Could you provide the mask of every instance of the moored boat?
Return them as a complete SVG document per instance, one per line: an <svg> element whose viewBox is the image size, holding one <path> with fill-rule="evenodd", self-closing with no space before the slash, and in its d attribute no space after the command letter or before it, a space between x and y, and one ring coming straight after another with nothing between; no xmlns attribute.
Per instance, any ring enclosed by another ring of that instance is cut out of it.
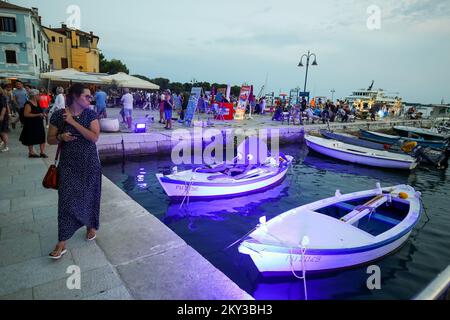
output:
<svg viewBox="0 0 450 320"><path fill-rule="evenodd" d="M430 129L426 129L413 127L401 126L395 126L393 129L397 132L402 136L406 137L410 137L411 135L415 135L421 137L426 140L445 140L450 138L450 136L448 135L442 134L436 131L434 131Z"/></svg>
<svg viewBox="0 0 450 320"><path fill-rule="evenodd" d="M175 170L170 175L166 175L159 173L155 175L165 192L171 199L175 201L187 199L194 200L216 199L223 198L241 196L266 190L280 183L285 177L289 167L293 160L293 157L280 153L280 156L264 156L262 160L259 155L268 155L267 147L264 143L260 141L254 152L248 152L248 146L250 143L247 139L238 149L238 156L234 163L230 164L224 163L212 166L205 166L179 172Z"/></svg>
<svg viewBox="0 0 450 320"><path fill-rule="evenodd" d="M420 193L415 191L411 186L401 185L382 189L378 184L376 189L342 195L338 190L335 196L304 205L286 212L266 222L264 217L260 220L260 224L239 246L240 253L249 255L261 273L308 271L322 271L349 267L364 264L387 255L400 247L409 237L414 227L420 219L421 207Z"/></svg>
<svg viewBox="0 0 450 320"><path fill-rule="evenodd" d="M446 142L442 140L426 140L422 138L414 138L404 137L392 135L360 129L360 135L361 139L379 143L387 144L391 145L400 144L404 142L417 142L418 146L431 147L437 149L446 149Z"/></svg>
<svg viewBox="0 0 450 320"><path fill-rule="evenodd" d="M344 143L339 141L321 138L309 135L306 135L305 138L307 146L314 151L333 158L353 163L370 166L388 168L392 169L413 170L417 165L417 160L414 158L406 154L400 154L386 151L367 148Z"/></svg>

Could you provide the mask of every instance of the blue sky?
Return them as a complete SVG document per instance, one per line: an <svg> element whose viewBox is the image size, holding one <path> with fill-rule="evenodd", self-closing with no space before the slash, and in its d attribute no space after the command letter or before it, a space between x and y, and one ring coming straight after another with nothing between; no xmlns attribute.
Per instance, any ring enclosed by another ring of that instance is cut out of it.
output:
<svg viewBox="0 0 450 320"><path fill-rule="evenodd" d="M335 97L344 97L354 89L365 88L375 79L375 87L398 93L408 102L439 103L443 97L446 102L450 102L450 0L383 0L359 1L343 0L339 1L323 0L314 1L292 0L230 0L226 1L188 0L145 1L141 0L98 0L94 1L80 0L10 0L14 4L30 7L38 7L45 25L58 26L70 16L65 12L70 5L77 5L81 10L81 30L92 31L100 37L100 48L108 59L117 58L126 63L132 74L142 74L151 78L166 77L172 81L187 82L193 80L237 84L247 83L254 84L257 92L263 84L268 73L268 90L273 91L277 94L298 86L303 88L305 69L296 67L301 55L309 50L317 54L318 66L309 68L308 89L315 95L331 96L330 89L336 89ZM380 29L370 30L366 25L371 16L367 10L373 4L380 9Z"/></svg>

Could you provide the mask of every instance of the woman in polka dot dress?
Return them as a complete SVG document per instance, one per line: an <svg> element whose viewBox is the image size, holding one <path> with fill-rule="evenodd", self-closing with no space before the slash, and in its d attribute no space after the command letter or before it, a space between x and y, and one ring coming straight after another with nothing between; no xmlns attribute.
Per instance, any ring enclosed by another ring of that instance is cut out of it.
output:
<svg viewBox="0 0 450 320"><path fill-rule="evenodd" d="M99 228L99 218L101 191L101 181L102 177L101 166L96 145L100 132L100 128L96 113L90 109L91 94L89 89L80 84L73 84L69 90L67 99L68 107L57 111L51 117L48 135L48 144L55 145L62 141L61 153L58 168L59 177L58 226L58 235L59 241L54 250L49 257L53 259L60 259L67 251L65 245L66 241L70 239L77 230L85 226L87 230L86 239L90 241L95 240L96 232Z"/></svg>

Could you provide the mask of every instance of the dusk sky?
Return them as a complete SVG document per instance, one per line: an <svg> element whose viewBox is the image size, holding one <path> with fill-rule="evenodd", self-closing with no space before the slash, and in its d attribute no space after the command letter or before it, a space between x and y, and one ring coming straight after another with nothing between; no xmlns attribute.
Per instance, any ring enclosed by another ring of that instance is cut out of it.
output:
<svg viewBox="0 0 450 320"><path fill-rule="evenodd" d="M298 86L303 89L305 69L297 67L301 55L309 50L317 54L318 66L309 68L308 88L314 96L331 96L330 89L336 89L335 97L341 98L351 93L352 89L367 88L374 79L374 87L397 93L409 102L439 103L443 97L446 103L450 103L450 0L379 0L364 1L245 0L211 1L205 0L127 1L107 0L10 0L11 3L27 7L38 7L45 26L57 27L68 19L67 8L76 4L81 10L81 31L92 31L100 37L99 47L107 59L117 58L127 64L131 74L141 74L151 78L164 77L174 82L206 81L239 85L244 82L255 85L256 94L268 76L268 90L277 94ZM380 9L379 29L368 28L368 19L371 26L377 26L376 12L367 13L368 8L373 5Z"/></svg>

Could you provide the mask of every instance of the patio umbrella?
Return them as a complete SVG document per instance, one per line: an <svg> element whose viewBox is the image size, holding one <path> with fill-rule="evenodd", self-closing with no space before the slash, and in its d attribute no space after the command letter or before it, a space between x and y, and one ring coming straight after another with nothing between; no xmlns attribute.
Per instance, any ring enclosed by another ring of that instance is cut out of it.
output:
<svg viewBox="0 0 450 320"><path fill-rule="evenodd" d="M140 89L159 90L159 86L148 81L120 72L116 74L102 77L102 81L106 84L110 84L116 82L119 86L129 88Z"/></svg>
<svg viewBox="0 0 450 320"><path fill-rule="evenodd" d="M92 75L81 72L74 69L67 68L69 69L64 69L45 73L41 73L40 77L43 79L48 79L53 81L74 82L85 83L98 84L102 83L101 76Z"/></svg>

